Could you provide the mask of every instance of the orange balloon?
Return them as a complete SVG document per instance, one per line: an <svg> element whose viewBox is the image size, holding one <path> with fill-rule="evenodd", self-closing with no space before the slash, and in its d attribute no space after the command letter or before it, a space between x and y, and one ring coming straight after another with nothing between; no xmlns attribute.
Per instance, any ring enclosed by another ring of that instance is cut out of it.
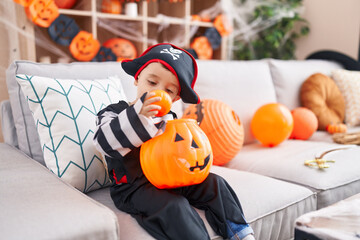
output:
<svg viewBox="0 0 360 240"><path fill-rule="evenodd" d="M294 123L294 127L292 132L289 138L292 139L306 140L310 138L317 129L318 127L318 120L316 116L310 109L303 107L299 107L292 110L291 113L293 117Z"/></svg>
<svg viewBox="0 0 360 240"><path fill-rule="evenodd" d="M198 104L189 105L187 109L184 112L183 118L188 118L197 120L201 129L203 130L209 139L212 147L214 157L213 161L214 165L224 165L236 156L243 146L244 138L244 128L238 116L230 106L218 100L212 99L204 99Z"/></svg>
<svg viewBox="0 0 360 240"><path fill-rule="evenodd" d="M146 178L155 186L160 189L169 188L173 188L198 184L205 180L209 173L212 164L213 158L210 142L205 134L193 119L176 119L167 122L164 133L149 140L142 144L140 152L140 164Z"/></svg>
<svg viewBox="0 0 360 240"><path fill-rule="evenodd" d="M161 108L162 109L158 110L158 114L154 116L159 117L166 115L170 111L172 104L172 100L169 94L162 90L152 90L154 91L150 91L155 93L155 95L150 98L157 97L161 97L161 100L153 103L152 104L160 106Z"/></svg>
<svg viewBox="0 0 360 240"><path fill-rule="evenodd" d="M289 137L293 129L294 123L293 118L289 109L285 106L281 104L277 103L270 103L262 106L256 111L251 121L251 130L256 139L261 142L264 146L271 147L276 146L285 140Z"/></svg>

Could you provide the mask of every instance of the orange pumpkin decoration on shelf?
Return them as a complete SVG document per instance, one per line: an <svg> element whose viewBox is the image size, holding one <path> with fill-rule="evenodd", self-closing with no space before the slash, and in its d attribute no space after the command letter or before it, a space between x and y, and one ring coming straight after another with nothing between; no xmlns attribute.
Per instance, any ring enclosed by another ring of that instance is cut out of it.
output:
<svg viewBox="0 0 360 240"><path fill-rule="evenodd" d="M158 114L154 115L157 117L160 117L166 115L170 111L172 104L172 100L169 94L162 90L154 90L150 92L152 92L156 94L150 98L157 97L161 97L161 100L153 103L152 104L160 106L161 108L162 109L158 110Z"/></svg>
<svg viewBox="0 0 360 240"><path fill-rule="evenodd" d="M128 59L133 59L137 57L137 52L136 48L133 43L128 40L120 38L112 38L103 43L103 46L111 49L113 53L117 56L117 61L120 61Z"/></svg>
<svg viewBox="0 0 360 240"><path fill-rule="evenodd" d="M205 134L197 124L195 120L189 119L168 120L164 133L151 139L143 144L140 151L140 163L145 176L155 186L160 189L182 187L200 183L205 180L209 173L213 161L213 157L210 143Z"/></svg>
<svg viewBox="0 0 360 240"><path fill-rule="evenodd" d="M195 50L196 54L197 54L199 59L204 60L208 60L212 58L213 54L213 50L209 41L205 36L202 36L195 38L191 44L191 46L190 47Z"/></svg>
<svg viewBox="0 0 360 240"><path fill-rule="evenodd" d="M343 133L347 132L347 126L345 124L341 123L337 123L335 124L330 124L326 126L326 130L331 134L338 133Z"/></svg>
<svg viewBox="0 0 360 240"><path fill-rule="evenodd" d="M293 129L294 123L292 115L289 109L284 105L277 103L270 103L262 106L256 111L251 121L251 130L255 138L262 143L265 147L272 147L276 146L285 140L289 137Z"/></svg>
<svg viewBox="0 0 360 240"><path fill-rule="evenodd" d="M100 44L98 40L94 39L92 34L88 32L84 31L80 31L73 39L70 44L69 48L71 53L74 58L80 61L89 61L93 59L96 55L98 52L100 48Z"/></svg>
<svg viewBox="0 0 360 240"><path fill-rule="evenodd" d="M214 21L214 26L220 34L222 36L227 36L231 32L231 28L229 23L226 18L225 15L221 14L217 16Z"/></svg>
<svg viewBox="0 0 360 240"><path fill-rule="evenodd" d="M77 0L55 0L55 4L60 8L64 9L68 9L72 8L75 4Z"/></svg>
<svg viewBox="0 0 360 240"><path fill-rule="evenodd" d="M102 0L101 8L101 12L105 13L120 14L122 10L122 8L120 0Z"/></svg>
<svg viewBox="0 0 360 240"><path fill-rule="evenodd" d="M183 118L188 118L197 120L201 129L203 130L209 139L212 147L214 158L214 165L223 165L230 161L242 148L244 140L244 129L238 116L232 109L231 107L220 101L212 99L204 99L198 104L191 104L184 112Z"/></svg>
<svg viewBox="0 0 360 240"><path fill-rule="evenodd" d="M291 113L293 117L294 123L294 127L291 134L289 138L292 139L306 140L310 138L317 129L318 127L318 120L316 116L310 109L303 107L299 107L292 110Z"/></svg>
<svg viewBox="0 0 360 240"><path fill-rule="evenodd" d="M28 7L29 5L33 0L13 0L14 2L19 4L23 6L24 7Z"/></svg>
<svg viewBox="0 0 360 240"><path fill-rule="evenodd" d="M48 28L51 24L59 15L58 8L54 1L52 0L34 0L30 2L30 4L26 7L25 8L25 12L28 18L37 25L41 27Z"/></svg>

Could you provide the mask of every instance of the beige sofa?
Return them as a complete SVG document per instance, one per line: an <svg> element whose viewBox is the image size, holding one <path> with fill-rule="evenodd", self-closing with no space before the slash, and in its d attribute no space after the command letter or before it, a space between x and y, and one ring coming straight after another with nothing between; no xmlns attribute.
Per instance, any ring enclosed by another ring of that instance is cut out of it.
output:
<svg viewBox="0 0 360 240"><path fill-rule="evenodd" d="M211 171L225 177L238 195L248 221L254 229L256 239L262 240L271 239L287 240L293 238L295 219L308 212L324 207L360 192L360 166L359 159L360 147L350 146L345 150L334 151L327 156L337 161L330 168L323 171L304 166L304 161L315 157L327 150L344 147L332 142L330 135L325 132L316 132L308 141L288 140L273 148L266 148L260 145L251 134L250 127L251 118L257 108L266 103L273 102L283 103L290 109L300 106L299 90L303 81L313 73L320 72L329 75L333 69L342 68L338 63L320 60L298 61L285 61L269 59L256 61L198 61L199 75L195 88L202 99L215 98L229 104L238 115L245 129L245 143L238 155L223 167L213 166ZM93 79L109 76L118 75L122 80L123 88L128 99L134 99L135 91L132 79L123 72L119 63L97 63L41 64L24 61L15 61L7 71L7 82L10 99L1 104L1 117L5 143L0 144L0 204L1 208L0 221L1 236L8 239L154 239L143 230L131 216L116 209L109 195L109 188L104 188L84 194L60 179L46 168L35 124L25 98L15 79L16 74L23 74L57 78ZM212 239L219 238L210 228L202 211L198 210L208 229ZM180 102L172 107L180 117L186 106Z"/></svg>

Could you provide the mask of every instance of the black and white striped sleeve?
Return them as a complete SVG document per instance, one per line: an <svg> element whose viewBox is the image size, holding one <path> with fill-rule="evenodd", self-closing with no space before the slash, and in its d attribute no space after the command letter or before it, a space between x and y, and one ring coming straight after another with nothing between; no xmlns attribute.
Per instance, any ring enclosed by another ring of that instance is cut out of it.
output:
<svg viewBox="0 0 360 240"><path fill-rule="evenodd" d="M166 115L162 118L149 118L144 116L139 113L143 104L143 98L137 101L134 105L128 106L124 101L117 104L110 105L110 106L99 112L97 118L95 136L94 134L94 141L96 148L106 156L116 157L124 156L133 149L140 146L145 142L158 134L163 129L164 121L169 120L170 114Z"/></svg>

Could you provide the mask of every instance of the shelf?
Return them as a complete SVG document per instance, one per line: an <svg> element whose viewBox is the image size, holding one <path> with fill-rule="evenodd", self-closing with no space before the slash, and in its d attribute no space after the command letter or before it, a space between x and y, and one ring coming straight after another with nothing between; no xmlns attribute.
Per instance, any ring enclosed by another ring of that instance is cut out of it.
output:
<svg viewBox="0 0 360 240"><path fill-rule="evenodd" d="M86 16L90 17L92 16L92 12L90 11L77 10L69 9L59 9L59 12L60 14L76 16Z"/></svg>
<svg viewBox="0 0 360 240"><path fill-rule="evenodd" d="M138 16L129 16L125 14L125 4L122 5L122 14L104 13L100 11L102 0L79 0L73 9L59 9L59 13L73 18L80 27L80 29L85 30L93 34L94 38L99 40L101 44L111 38L124 38L129 40L135 44L139 55L150 46L159 42L171 42L186 49L190 48L191 42L195 37L203 35L206 29L214 26L212 22L196 21L192 19L192 14L198 14L205 9L215 5L219 0L185 0L180 2L174 3L159 0L155 1L149 1L143 0L134 2L137 4ZM226 47L223 43L219 50L214 51L215 59L224 59ZM43 50L37 51L39 55L38 59L45 53L51 55L52 60L57 57ZM60 47L66 53L66 48Z"/></svg>

